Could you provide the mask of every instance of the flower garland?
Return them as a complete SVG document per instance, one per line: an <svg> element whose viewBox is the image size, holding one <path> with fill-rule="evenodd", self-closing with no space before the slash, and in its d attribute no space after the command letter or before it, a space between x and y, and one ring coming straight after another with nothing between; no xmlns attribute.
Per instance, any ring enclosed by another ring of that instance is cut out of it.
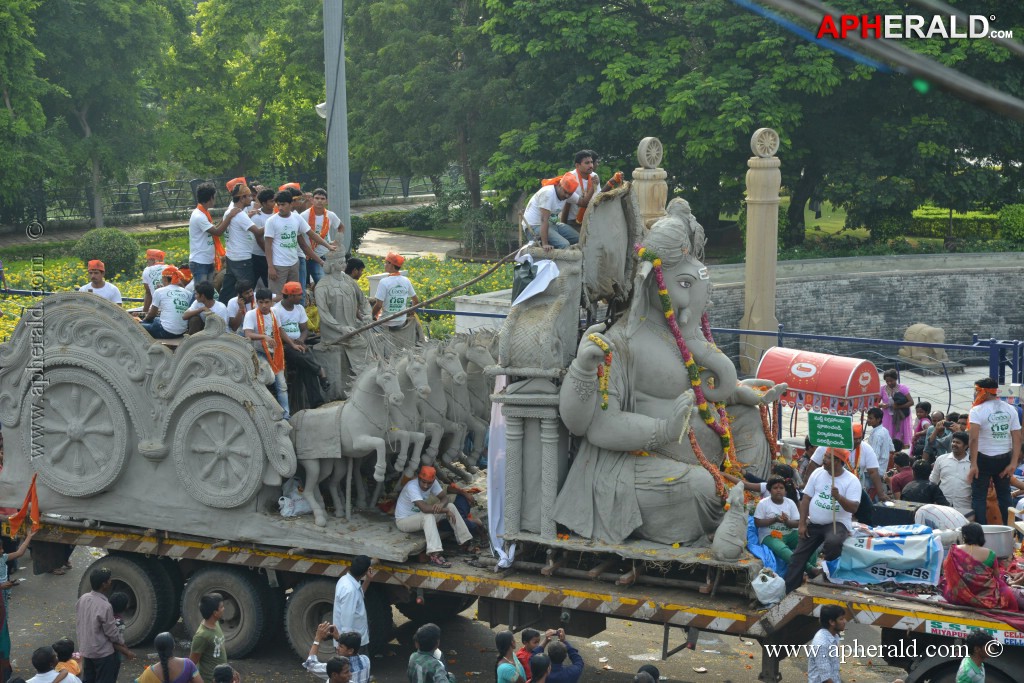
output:
<svg viewBox="0 0 1024 683"><path fill-rule="evenodd" d="M769 445L772 461L776 460L779 454L778 452L777 443L772 426L769 420L768 406L761 404L759 408L763 433Z"/></svg>
<svg viewBox="0 0 1024 683"><path fill-rule="evenodd" d="M602 410L607 410L609 397L608 390L610 378L610 372L612 360L612 353L609 345L596 334L589 334L588 339L600 348L604 353L604 360L603 365L598 366L597 372L599 389L601 396L601 402L600 406Z"/></svg>
<svg viewBox="0 0 1024 683"><path fill-rule="evenodd" d="M637 258L652 263L664 316L678 348L693 389L699 413L702 419L719 437L726 459L723 465L726 469L738 468L730 427L724 404L715 404L717 416L712 412L702 388L700 370L686 344L676 319L665 281L660 257L652 250L636 245ZM707 460L700 449L692 430L689 433L691 445L698 460L714 477L718 494L724 499L728 495L719 470ZM701 330L710 342L710 327L705 314L701 320Z"/></svg>

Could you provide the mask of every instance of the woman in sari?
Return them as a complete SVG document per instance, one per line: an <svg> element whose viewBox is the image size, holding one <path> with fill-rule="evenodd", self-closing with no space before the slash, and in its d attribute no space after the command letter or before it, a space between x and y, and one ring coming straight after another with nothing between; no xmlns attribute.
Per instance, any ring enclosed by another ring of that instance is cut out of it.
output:
<svg viewBox="0 0 1024 683"><path fill-rule="evenodd" d="M982 526L976 522L962 526L961 533L964 543L952 546L943 564L941 591L944 599L949 603L986 609L999 609L1011 611L1021 611L1024 606L1024 598L1006 583L994 551L984 547L985 535Z"/></svg>
<svg viewBox="0 0 1024 683"><path fill-rule="evenodd" d="M24 555L35 533L31 528L25 538L16 550L10 553L3 553L0 557L0 589L3 597L0 602L0 652L0 679L5 681L12 675L12 669L10 664L11 644L9 625L9 613L10 589L18 583L9 579L7 563Z"/></svg>
<svg viewBox="0 0 1024 683"><path fill-rule="evenodd" d="M147 667L140 676L136 679L136 683L204 683L195 664L191 659L174 656L174 638L169 632L162 632L155 637L154 643L159 659L159 663Z"/></svg>
<svg viewBox="0 0 1024 683"><path fill-rule="evenodd" d="M897 371L890 368L883 373L884 382L879 393L880 404L883 414L882 426L887 429L892 439L899 439L905 446L913 443L913 419L910 412L914 405L909 389L905 384L900 383Z"/></svg>

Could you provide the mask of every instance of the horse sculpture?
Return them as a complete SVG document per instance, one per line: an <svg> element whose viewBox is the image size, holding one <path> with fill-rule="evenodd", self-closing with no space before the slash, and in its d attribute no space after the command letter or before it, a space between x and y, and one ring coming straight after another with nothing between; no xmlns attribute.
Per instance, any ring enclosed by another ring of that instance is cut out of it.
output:
<svg viewBox="0 0 1024 683"><path fill-rule="evenodd" d="M304 467L306 474L303 496L312 507L316 526L326 526L325 504L319 490L319 483L334 473L330 492L338 516L343 506L340 499L340 479L343 473L347 473L345 509L346 520L351 518L351 488L353 473L358 461L370 453L376 450L375 481L383 482L386 470L386 448L391 426L391 408L399 406L403 400L402 388L395 370L378 361L375 366L369 366L356 378L347 401L335 402L313 409L297 412L292 419L294 444L297 458ZM343 457L347 462L347 468L341 467ZM365 501L359 500L359 506L365 506Z"/></svg>
<svg viewBox="0 0 1024 683"><path fill-rule="evenodd" d="M483 451L488 425L486 421L476 416L474 412L468 384L457 384L449 378L445 378L445 386L448 402L448 417L451 421L465 426L464 431L448 444L441 458L442 462L467 482L476 471L475 465ZM467 368L467 379L469 375L468 369L473 365L479 368L478 372L482 373L484 368L494 363L488 347L493 339L474 334L456 336L449 344L458 353L463 366ZM471 453L461 455L467 430L473 436L473 449ZM466 467L466 471L453 467L456 456Z"/></svg>

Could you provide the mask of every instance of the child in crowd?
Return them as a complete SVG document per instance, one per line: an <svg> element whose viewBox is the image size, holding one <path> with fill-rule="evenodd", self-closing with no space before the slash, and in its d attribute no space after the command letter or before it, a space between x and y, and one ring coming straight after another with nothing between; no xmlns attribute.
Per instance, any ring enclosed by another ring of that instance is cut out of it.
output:
<svg viewBox="0 0 1024 683"><path fill-rule="evenodd" d="M70 638L62 638L51 645L57 656L58 662L55 667L55 672L66 671L74 676L81 677L81 654L75 651L75 644Z"/></svg>
<svg viewBox="0 0 1024 683"><path fill-rule="evenodd" d="M115 592L110 595L109 600L115 623L123 638L126 626L123 616L127 610L130 602L130 597L127 593L121 592ZM125 658L123 654L118 653L119 661L123 662Z"/></svg>
<svg viewBox="0 0 1024 683"><path fill-rule="evenodd" d="M788 564L799 541L798 531L800 515L796 502L787 497L787 488L784 478L774 474L766 483L769 495L758 503L754 515L754 522L757 529L759 542L770 550L776 558ZM815 570L817 562L817 552L807 562L807 570Z"/></svg>
<svg viewBox="0 0 1024 683"><path fill-rule="evenodd" d="M284 412L283 419L290 419L287 385L284 371L285 357L280 327L276 317L272 310L273 304L273 293L269 289L261 288L255 291L256 309L245 313L242 326L245 337L253 342L258 356L268 363L273 374L273 381L277 399Z"/></svg>

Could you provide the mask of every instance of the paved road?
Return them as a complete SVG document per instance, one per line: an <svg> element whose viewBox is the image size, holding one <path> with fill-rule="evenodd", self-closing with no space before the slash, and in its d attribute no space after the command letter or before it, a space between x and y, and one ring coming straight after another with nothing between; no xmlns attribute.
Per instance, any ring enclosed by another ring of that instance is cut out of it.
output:
<svg viewBox="0 0 1024 683"><path fill-rule="evenodd" d="M592 638L575 642L587 664L583 682L628 683L639 666L649 661L659 667L665 680L692 683L749 683L755 680L760 667L760 646L731 637L701 636L696 652L685 652L660 663L661 630L655 626L610 620L608 630ZM10 618L15 672L27 679L32 674L30 660L32 649L66 636L75 638L74 609L79 581L96 550L78 548L72 558L74 569L65 576L32 576L30 561L14 577L28 579L14 591ZM443 625L442 646L459 681L491 681L494 662L494 631L473 618L475 607ZM240 671L244 681L291 683L317 683L299 667L300 660L291 650L282 633L269 648L247 659L232 662ZM373 670L378 683L403 683L414 629L396 610L397 637L391 644L391 655L373 660ZM901 673L897 670L862 661L843 666L844 680L855 680L859 683L889 683ZM123 666L120 681L132 681L149 662L152 645L135 648L138 659ZM783 663L783 680L789 683L807 681L804 663L788 660ZM847 633L847 642L856 637L861 644L878 643L878 632L854 625ZM174 632L180 644L178 655L187 656L189 638L179 623ZM693 668L707 668L706 674L695 672ZM681 637L673 632L673 643Z"/></svg>

